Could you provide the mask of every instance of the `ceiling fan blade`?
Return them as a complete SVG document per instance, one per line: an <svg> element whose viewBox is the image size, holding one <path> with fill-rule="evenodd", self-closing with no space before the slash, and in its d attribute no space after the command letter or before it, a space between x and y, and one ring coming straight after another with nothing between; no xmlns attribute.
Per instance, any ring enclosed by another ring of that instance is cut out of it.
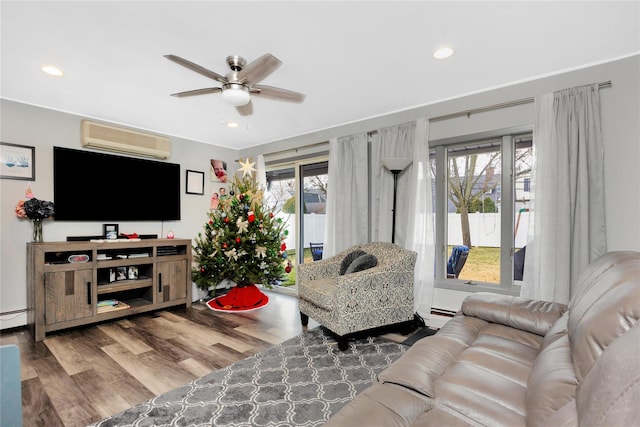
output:
<svg viewBox="0 0 640 427"><path fill-rule="evenodd" d="M240 82L244 82L250 84L258 83L275 71L283 63L272 55L267 53L248 64L238 73L237 78Z"/></svg>
<svg viewBox="0 0 640 427"><path fill-rule="evenodd" d="M181 92L171 94L171 96L180 97L185 97L199 95L214 93L221 92L222 88L217 87L213 87L211 88L206 88L200 89Z"/></svg>
<svg viewBox="0 0 640 427"><path fill-rule="evenodd" d="M253 114L253 106L251 101L248 101L250 102L246 104L241 106L236 106L236 109L241 116L248 116L252 114Z"/></svg>
<svg viewBox="0 0 640 427"><path fill-rule="evenodd" d="M207 77L217 81L221 83L228 83L227 79L223 76L185 59L178 56L169 54L170 55L164 55L164 57L172 61L189 69Z"/></svg>
<svg viewBox="0 0 640 427"><path fill-rule="evenodd" d="M255 85L251 87L251 92L252 94L266 98L282 101L291 102L301 103L305 100L306 95L296 92L280 88L270 86L262 85Z"/></svg>

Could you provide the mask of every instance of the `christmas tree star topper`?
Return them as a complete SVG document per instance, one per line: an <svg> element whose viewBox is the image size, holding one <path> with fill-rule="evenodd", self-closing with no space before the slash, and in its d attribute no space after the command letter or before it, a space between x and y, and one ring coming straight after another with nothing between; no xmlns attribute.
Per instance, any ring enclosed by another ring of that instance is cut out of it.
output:
<svg viewBox="0 0 640 427"><path fill-rule="evenodd" d="M253 172L257 172L257 169L254 168L255 162L251 162L249 158L247 158L244 163L240 160L238 161L242 166L239 170L243 172L243 177L246 177L248 174L250 177Z"/></svg>

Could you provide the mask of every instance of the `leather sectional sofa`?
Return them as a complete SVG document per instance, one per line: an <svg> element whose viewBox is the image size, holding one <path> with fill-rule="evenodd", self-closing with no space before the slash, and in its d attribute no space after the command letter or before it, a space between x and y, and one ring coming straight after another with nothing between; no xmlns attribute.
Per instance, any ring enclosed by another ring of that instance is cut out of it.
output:
<svg viewBox="0 0 640 427"><path fill-rule="evenodd" d="M399 359L379 375L377 383L366 390L329 420L326 426L545 426L640 426L640 254L635 252L612 252L601 257L589 266L578 281L577 291L568 305L489 294L475 294L465 300L459 313L434 335L418 341Z"/></svg>

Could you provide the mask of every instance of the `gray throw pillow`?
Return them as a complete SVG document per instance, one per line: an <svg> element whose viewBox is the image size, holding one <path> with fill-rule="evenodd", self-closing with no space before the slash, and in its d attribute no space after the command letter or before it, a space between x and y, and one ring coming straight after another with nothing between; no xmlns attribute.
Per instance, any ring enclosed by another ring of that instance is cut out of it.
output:
<svg viewBox="0 0 640 427"><path fill-rule="evenodd" d="M365 270L377 266L377 258L373 255L364 253L366 254L360 256L353 261L346 270L345 275L348 274L357 272Z"/></svg>
<svg viewBox="0 0 640 427"><path fill-rule="evenodd" d="M343 259L340 266L339 275L344 275L347 269L352 262L360 256L365 254L367 253L359 249L357 249L347 254Z"/></svg>

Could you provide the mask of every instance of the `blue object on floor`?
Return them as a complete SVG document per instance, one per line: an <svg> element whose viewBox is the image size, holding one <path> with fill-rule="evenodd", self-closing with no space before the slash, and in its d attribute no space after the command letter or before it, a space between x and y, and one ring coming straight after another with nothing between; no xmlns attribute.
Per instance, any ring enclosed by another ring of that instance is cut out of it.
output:
<svg viewBox="0 0 640 427"><path fill-rule="evenodd" d="M16 345L4 345L0 347L0 389L2 392L0 394L0 426L5 427L22 427L21 381L20 354L19 349Z"/></svg>
<svg viewBox="0 0 640 427"><path fill-rule="evenodd" d="M447 278L453 278L457 279L465 263L468 256L469 250L467 246L463 245L453 246L452 250L451 255L447 263Z"/></svg>

